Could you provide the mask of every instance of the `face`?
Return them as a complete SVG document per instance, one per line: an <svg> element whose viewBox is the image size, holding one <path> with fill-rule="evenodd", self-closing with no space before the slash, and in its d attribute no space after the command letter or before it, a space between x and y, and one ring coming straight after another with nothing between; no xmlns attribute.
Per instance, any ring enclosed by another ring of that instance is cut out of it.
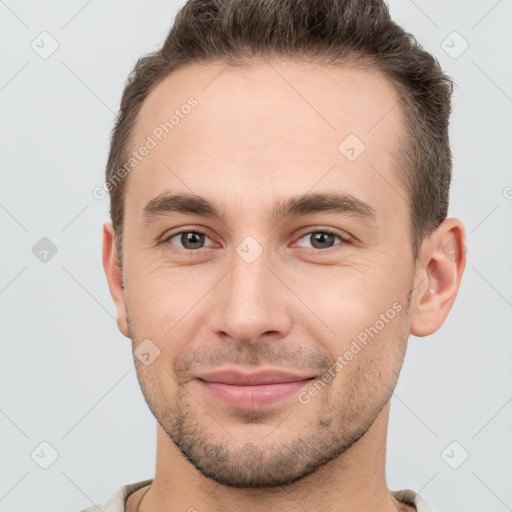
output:
<svg viewBox="0 0 512 512"><path fill-rule="evenodd" d="M276 59L237 69L218 63L190 66L173 73L153 90L144 103L134 131L133 151L152 139L155 143L128 176L125 200L124 243L124 299L127 328L137 355L134 359L142 391L153 414L183 455L205 476L233 487L266 487L294 482L342 454L367 431L391 397L402 364L410 330L410 300L413 293L414 271L406 194L396 173L394 151L401 136L402 123L393 86L377 72L325 67ZM174 126L166 132L161 126L175 112Z"/></svg>

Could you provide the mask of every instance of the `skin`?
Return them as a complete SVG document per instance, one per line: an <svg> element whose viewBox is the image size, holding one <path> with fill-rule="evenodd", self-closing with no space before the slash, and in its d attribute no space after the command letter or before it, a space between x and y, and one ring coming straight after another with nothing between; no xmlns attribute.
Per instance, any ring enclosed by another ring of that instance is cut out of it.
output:
<svg viewBox="0 0 512 512"><path fill-rule="evenodd" d="M217 63L188 66L171 74L152 91L144 103L134 129L133 149L141 146L157 125L194 95L199 104L129 174L125 200L123 287L110 221L103 226L103 262L121 333L132 339L132 349L148 338L161 352L148 366L134 356L138 379L146 400L157 421L157 458L154 482L129 496L126 510L135 511L146 491L140 510L257 511L376 511L415 510L392 497L386 484L385 465L389 402L405 356L409 335L426 336L440 328L453 305L465 265L465 233L460 220L448 218L422 243L420 259L414 264L409 228L410 206L395 170L393 151L401 135L402 121L394 86L378 72L326 67L276 58L236 69ZM220 402L205 392L195 377L199 373L232 366L248 372L263 368L281 368L319 379L362 331L398 302L402 309L305 405L294 395L269 406L243 410ZM377 216L372 220L348 213L320 212L277 219L270 214L275 201L308 192L346 192L372 206ZM144 226L141 213L146 203L164 191L200 194L224 210L223 219L190 213L167 213ZM352 163L337 148L348 133L356 133L367 149ZM235 249L249 235L264 249L256 260L248 264ZM206 234L202 248L188 248L176 233L196 228ZM330 227L337 234L319 249L313 234Z"/></svg>

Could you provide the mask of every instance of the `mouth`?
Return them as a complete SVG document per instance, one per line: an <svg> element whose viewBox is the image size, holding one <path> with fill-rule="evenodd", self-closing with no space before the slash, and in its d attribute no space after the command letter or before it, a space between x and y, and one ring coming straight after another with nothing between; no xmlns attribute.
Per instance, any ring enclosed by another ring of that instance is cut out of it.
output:
<svg viewBox="0 0 512 512"><path fill-rule="evenodd" d="M296 393L316 377L305 375L300 375L278 370L268 370L250 374L232 370L225 370L204 374L196 378L204 391L218 400L230 406L245 409L257 409L274 404Z"/></svg>

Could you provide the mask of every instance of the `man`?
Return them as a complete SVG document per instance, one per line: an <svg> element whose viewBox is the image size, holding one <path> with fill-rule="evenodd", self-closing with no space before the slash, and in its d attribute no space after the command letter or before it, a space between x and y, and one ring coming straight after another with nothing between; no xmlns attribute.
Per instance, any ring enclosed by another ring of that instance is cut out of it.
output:
<svg viewBox="0 0 512 512"><path fill-rule="evenodd" d="M149 408L157 420L157 457L155 478L123 486L102 507L103 512L210 511L430 511L430 507L412 490L388 490L385 473L386 439L391 397L405 356L409 335L426 336L441 328L454 302L465 265L465 234L461 221L447 217L451 164L448 130L452 84L435 59L390 19L387 6L379 0L334 0L291 2L283 0L191 0L181 9L161 50L139 60L127 83L112 138L107 170L112 220L103 228L103 262L121 333L132 340L137 376Z"/></svg>

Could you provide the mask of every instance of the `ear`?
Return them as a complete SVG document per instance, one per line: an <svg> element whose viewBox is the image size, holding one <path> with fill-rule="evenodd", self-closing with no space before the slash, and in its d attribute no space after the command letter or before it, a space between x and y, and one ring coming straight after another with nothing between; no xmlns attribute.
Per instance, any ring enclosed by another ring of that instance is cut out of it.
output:
<svg viewBox="0 0 512 512"><path fill-rule="evenodd" d="M423 242L419 259L417 264L411 313L411 334L421 337L432 334L442 326L455 300L466 263L466 240L464 226L457 218L447 218L430 237Z"/></svg>
<svg viewBox="0 0 512 512"><path fill-rule="evenodd" d="M125 303L125 297L121 270L114 241L114 230L111 222L106 222L103 226L103 246L102 255L103 265L111 295L115 303L117 312L117 324L119 329L124 336L130 338L130 333L127 321L127 315Z"/></svg>

